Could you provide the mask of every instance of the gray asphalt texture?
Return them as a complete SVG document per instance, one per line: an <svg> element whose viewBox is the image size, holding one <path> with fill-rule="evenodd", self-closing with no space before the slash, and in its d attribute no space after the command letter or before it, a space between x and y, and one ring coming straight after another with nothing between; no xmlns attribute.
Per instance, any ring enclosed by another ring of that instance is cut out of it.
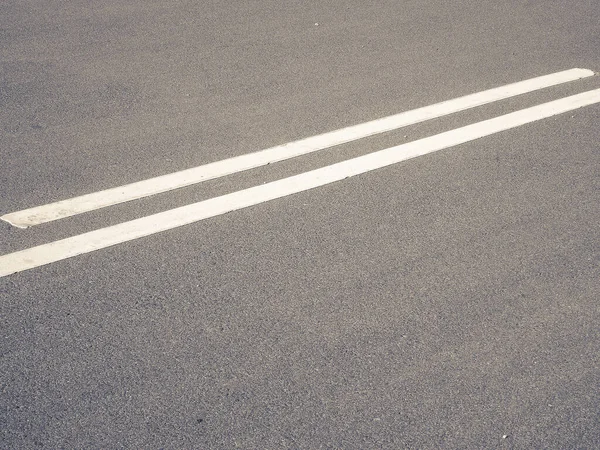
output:
<svg viewBox="0 0 600 450"><path fill-rule="evenodd" d="M600 107L595 105L316 189L0 279L0 448L200 448L204 449L353 448L600 448ZM418 1L161 1L5 0L0 3L0 210L2 214L211 162L524 79L576 67L600 71L600 4L596 0ZM0 255L301 172L557 98L600 87L600 77L594 77L173 192L22 231L0 222Z"/></svg>

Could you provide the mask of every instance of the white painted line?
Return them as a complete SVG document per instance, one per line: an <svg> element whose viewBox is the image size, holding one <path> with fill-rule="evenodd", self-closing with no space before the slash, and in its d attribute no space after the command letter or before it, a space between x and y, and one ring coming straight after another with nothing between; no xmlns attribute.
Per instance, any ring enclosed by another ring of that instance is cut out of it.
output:
<svg viewBox="0 0 600 450"><path fill-rule="evenodd" d="M16 227L25 228L113 205L187 186L283 160L317 151L377 134L393 130L460 111L552 86L594 75L590 70L576 68L519 82L469 95L357 125L300 140L252 153L121 186L7 214L0 218Z"/></svg>
<svg viewBox="0 0 600 450"><path fill-rule="evenodd" d="M318 187L415 157L443 149L582 107L600 102L600 88L476 123L419 140L390 148L283 179L134 220L6 255L0 257L0 277L58 261L185 225L229 212Z"/></svg>

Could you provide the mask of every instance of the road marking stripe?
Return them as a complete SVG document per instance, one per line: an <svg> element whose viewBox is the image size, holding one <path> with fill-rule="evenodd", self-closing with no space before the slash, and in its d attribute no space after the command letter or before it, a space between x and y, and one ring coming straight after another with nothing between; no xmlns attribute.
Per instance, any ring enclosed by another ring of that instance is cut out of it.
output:
<svg viewBox="0 0 600 450"><path fill-rule="evenodd" d="M297 175L152 215L6 255L0 257L0 277L51 263L153 234L247 207L307 190L443 149L582 107L600 102L600 88L508 114L372 153Z"/></svg>
<svg viewBox="0 0 600 450"><path fill-rule="evenodd" d="M3 215L1 219L21 229L117 204L183 187L317 151L377 134L397 129L435 118L548 87L594 75L590 70L576 68L503 86L368 122L300 140L252 153L121 186Z"/></svg>

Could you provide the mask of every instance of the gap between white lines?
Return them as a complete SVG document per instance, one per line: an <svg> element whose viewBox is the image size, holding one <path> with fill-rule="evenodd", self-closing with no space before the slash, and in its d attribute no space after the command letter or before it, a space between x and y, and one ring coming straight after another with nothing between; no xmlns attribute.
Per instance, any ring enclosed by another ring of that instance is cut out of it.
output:
<svg viewBox="0 0 600 450"><path fill-rule="evenodd" d="M314 152L377 134L393 130L493 102L594 75L591 70L575 68L510 84L379 119L247 154L113 188L7 214L0 218L18 228L25 228L117 204L196 184L201 182Z"/></svg>
<svg viewBox="0 0 600 450"><path fill-rule="evenodd" d="M600 102L600 88L507 114L408 143L396 146L297 175L170 210L24 250L0 256L0 277L51 263L146 236L261 203L318 187L406 160L460 144L562 113Z"/></svg>

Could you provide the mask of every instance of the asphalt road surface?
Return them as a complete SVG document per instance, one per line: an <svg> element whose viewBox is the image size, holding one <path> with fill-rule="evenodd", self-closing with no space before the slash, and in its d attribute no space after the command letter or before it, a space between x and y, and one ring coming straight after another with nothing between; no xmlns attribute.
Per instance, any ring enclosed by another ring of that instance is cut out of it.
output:
<svg viewBox="0 0 600 450"><path fill-rule="evenodd" d="M355 448L600 448L600 104L596 103L347 179L6 276L0 278L0 447L5 448L200 448L204 449ZM0 215L219 161L527 79L578 67L600 73L600 3L596 0L327 1L165 1L3 0L0 4ZM184 188L22 229L0 221L0 255L5 255L306 172L529 107L600 88L600 77L595 75Z"/></svg>

